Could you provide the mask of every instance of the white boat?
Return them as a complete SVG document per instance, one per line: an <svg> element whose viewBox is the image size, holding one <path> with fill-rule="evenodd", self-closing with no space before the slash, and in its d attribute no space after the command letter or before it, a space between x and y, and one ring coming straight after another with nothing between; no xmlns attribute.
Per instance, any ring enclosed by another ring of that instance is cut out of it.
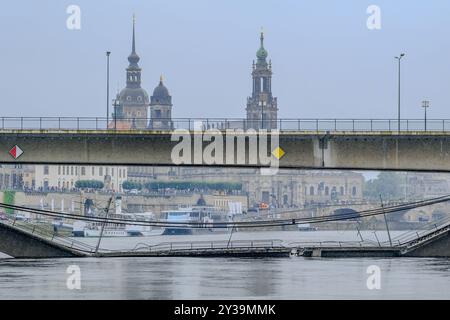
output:
<svg viewBox="0 0 450 320"><path fill-rule="evenodd" d="M76 237L100 237L102 227L103 225L103 230L102 237L120 237L143 236L161 235L163 232L162 228L155 229L151 226L143 225L136 225L132 224L128 225L112 223L106 223L98 222L88 223L81 221L76 221L73 225L72 234ZM153 219L153 215L150 211L146 213L130 213L110 214L109 217L118 219L129 220L147 221L149 222Z"/></svg>
<svg viewBox="0 0 450 320"><path fill-rule="evenodd" d="M133 225L129 224L131 225L126 225L126 231L128 236L144 236L144 237L148 236L161 235L165 231L161 228L155 228L149 225ZM154 214L151 212L140 213L126 214L130 220L133 220L151 222L154 218Z"/></svg>
<svg viewBox="0 0 450 320"><path fill-rule="evenodd" d="M127 225L118 223L110 222L105 223L101 221L99 222L91 222L87 223L82 221L77 221L73 224L73 228L72 232L74 237L117 237L140 236L145 236L157 234L161 234L163 230L153 230L150 225L132 225L134 224ZM136 213L122 213L122 200L120 196L117 196L115 200L115 213L108 214L108 219L116 219L132 221L142 221L149 222L155 218L152 212Z"/></svg>
<svg viewBox="0 0 450 320"><path fill-rule="evenodd" d="M197 205L190 207L180 208L176 210L163 211L164 218L168 223L178 223L182 225L179 228L175 224L171 227L166 227L164 230L163 235L182 235L201 234L213 232L217 233L229 231L225 228L221 229L215 229L209 226L215 221L228 221L229 218L226 212L221 209L204 205ZM184 227L182 226L183 223L203 224L203 227L196 228Z"/></svg>

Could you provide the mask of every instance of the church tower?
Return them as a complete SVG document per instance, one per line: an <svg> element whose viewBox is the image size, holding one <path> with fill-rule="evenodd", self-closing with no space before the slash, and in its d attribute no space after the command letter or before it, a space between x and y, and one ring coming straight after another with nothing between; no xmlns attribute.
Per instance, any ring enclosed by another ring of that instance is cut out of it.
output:
<svg viewBox="0 0 450 320"><path fill-rule="evenodd" d="M141 86L141 69L138 64L140 57L136 54L135 37L135 19L133 15L132 47L132 51L128 58L129 64L126 70L126 86L117 96L114 105L113 121L120 124L120 128L125 129L130 128L143 129L147 128L149 98L147 93Z"/></svg>
<svg viewBox="0 0 450 320"><path fill-rule="evenodd" d="M150 106L151 118L149 126L150 129L170 130L174 127L171 119L172 105L172 99L167 88L163 83L163 78L161 74L159 85L154 89L153 94L150 99Z"/></svg>
<svg viewBox="0 0 450 320"><path fill-rule="evenodd" d="M252 71L253 85L252 96L247 98L247 105L246 109L247 115L247 127L255 129L266 129L268 130L277 128L277 113L278 109L277 104L277 98L272 96L271 86L272 70L271 61L267 62L268 53L264 47L264 33L261 31L260 40L260 47L256 53L257 59L256 64L254 60L253 63Z"/></svg>

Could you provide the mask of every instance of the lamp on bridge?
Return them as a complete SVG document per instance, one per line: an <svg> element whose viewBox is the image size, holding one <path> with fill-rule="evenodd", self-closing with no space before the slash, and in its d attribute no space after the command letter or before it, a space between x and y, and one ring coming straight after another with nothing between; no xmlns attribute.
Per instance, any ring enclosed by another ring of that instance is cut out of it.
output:
<svg viewBox="0 0 450 320"><path fill-rule="evenodd" d="M401 90L401 71L400 73L401 67L401 60L405 55L405 53L402 53L394 58L398 60L398 131L400 132L401 129L400 122L401 117L400 116L401 96L400 94Z"/></svg>
<svg viewBox="0 0 450 320"><path fill-rule="evenodd" d="M424 130L427 131L427 108L429 108L430 107L429 102L428 100L424 100L423 102L422 100L422 106L424 109Z"/></svg>
<svg viewBox="0 0 450 320"><path fill-rule="evenodd" d="M109 64L111 51L107 51L106 54L107 59L107 63L106 88L106 102L107 106L106 115L106 129L108 129L109 121L109 82Z"/></svg>

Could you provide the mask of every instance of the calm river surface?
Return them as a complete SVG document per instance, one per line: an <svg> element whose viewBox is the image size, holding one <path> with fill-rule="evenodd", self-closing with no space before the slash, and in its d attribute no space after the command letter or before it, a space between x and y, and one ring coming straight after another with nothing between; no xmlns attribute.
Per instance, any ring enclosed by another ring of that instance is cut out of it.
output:
<svg viewBox="0 0 450 320"><path fill-rule="evenodd" d="M26 260L0 259L0 299L450 299L450 259L388 258L380 259L376 258L344 259L291 257L292 258L263 258L259 259L239 258L167 258L81 258ZM248 239L281 239L287 243L295 241L340 240L357 240L356 232L341 232L327 231L307 232L285 231L283 232L240 232L233 234L233 240ZM144 238L110 238L102 240L102 247L113 249L133 248L139 241L151 244L168 241L227 240L230 235L224 234L180 236L156 236ZM81 290L68 290L67 285L68 274L67 268L74 265L79 266L81 274ZM373 265L380 267L381 285L380 289L368 290L367 285L368 274L367 268ZM373 232L363 232L364 239L375 239ZM383 232L376 232L381 242L387 238ZM95 244L97 239L84 239L91 244ZM400 234L394 232L393 236Z"/></svg>

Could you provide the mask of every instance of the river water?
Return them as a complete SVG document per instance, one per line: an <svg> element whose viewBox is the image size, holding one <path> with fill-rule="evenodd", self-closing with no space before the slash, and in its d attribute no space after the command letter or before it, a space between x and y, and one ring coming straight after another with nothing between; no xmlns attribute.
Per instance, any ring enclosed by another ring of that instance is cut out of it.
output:
<svg viewBox="0 0 450 320"><path fill-rule="evenodd" d="M208 258L156 257L150 258L82 258L21 260L9 259L0 259L0 299L450 299L450 259L400 258L342 258L338 259L293 257L287 258ZM359 240L355 232L345 231L338 232L330 231L302 232L284 231L280 232L240 232L233 234L233 240L264 239L279 239L285 242L328 240L353 241ZM150 244L168 241L228 240L228 234L187 236L156 236L144 238L110 238L102 240L101 247L113 249L124 249L133 247L139 242ZM81 289L69 289L67 285L69 275L66 270L71 266L79 267ZM380 289L368 289L367 282L369 276L367 269L376 265L380 271ZM374 232L363 232L364 239L376 240ZM386 234L378 231L377 236L380 241L387 240ZM97 239L85 239L94 245ZM393 232L394 238L402 232Z"/></svg>

